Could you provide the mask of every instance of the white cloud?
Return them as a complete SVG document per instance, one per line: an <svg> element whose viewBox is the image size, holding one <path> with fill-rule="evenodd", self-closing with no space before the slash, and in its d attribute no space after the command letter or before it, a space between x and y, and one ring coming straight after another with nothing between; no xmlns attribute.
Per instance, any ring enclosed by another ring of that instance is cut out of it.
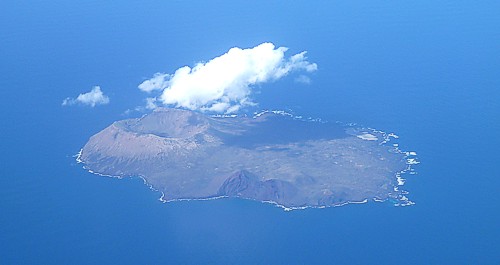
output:
<svg viewBox="0 0 500 265"><path fill-rule="evenodd" d="M69 97L63 100L62 105L64 106L68 106L76 104L90 105L89 106L93 107L97 105L101 105L108 104L110 100L108 99L110 98L105 95L104 95L99 86L94 86L92 90L89 92L81 94L75 99L76 98L69 98Z"/></svg>
<svg viewBox="0 0 500 265"><path fill-rule="evenodd" d="M294 80L295 82L305 84L310 84L311 82L311 81L310 77L309 77L305 75L301 75L297 77Z"/></svg>
<svg viewBox="0 0 500 265"><path fill-rule="evenodd" d="M145 92L151 92L155 90L164 90L162 89L168 86L168 84L167 79L171 76L167 74L157 73L150 79L145 81L138 86L139 89Z"/></svg>
<svg viewBox="0 0 500 265"><path fill-rule="evenodd" d="M138 86L140 90L146 92L161 91L161 95L157 97L157 102L193 110L232 113L245 106L256 105L251 100L252 86L263 83L277 80L294 71L301 71L312 72L317 70L317 64L308 62L305 51L294 55L289 58L285 58L286 47L276 47L271 43L263 43L253 48L243 49L235 47L231 49L226 53L205 63L201 62L192 67L186 66L176 69L175 74L157 73L150 79L145 81Z"/></svg>
<svg viewBox="0 0 500 265"><path fill-rule="evenodd" d="M145 108L148 109L155 109L157 108L156 99L156 98L147 97L145 101L146 101L146 105Z"/></svg>

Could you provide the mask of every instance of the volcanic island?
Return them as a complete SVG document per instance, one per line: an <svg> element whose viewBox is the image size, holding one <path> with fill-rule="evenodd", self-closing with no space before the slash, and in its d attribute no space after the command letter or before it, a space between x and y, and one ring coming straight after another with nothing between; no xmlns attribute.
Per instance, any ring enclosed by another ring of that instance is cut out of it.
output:
<svg viewBox="0 0 500 265"><path fill-rule="evenodd" d="M319 208L371 201L390 201L397 205L404 206L414 204L406 196L407 192L401 189L405 181L400 175L412 170L411 165L416 163L415 152L401 152L395 144L387 144L393 135L375 130L334 123L303 119L281 111L265 111L252 116L210 116L194 111L171 108L159 108L143 117L118 121L91 137L79 153L77 159L90 172L105 176L120 177L140 177L153 189L162 192L161 201L194 200L234 197L272 203L287 210L314 207Z"/></svg>

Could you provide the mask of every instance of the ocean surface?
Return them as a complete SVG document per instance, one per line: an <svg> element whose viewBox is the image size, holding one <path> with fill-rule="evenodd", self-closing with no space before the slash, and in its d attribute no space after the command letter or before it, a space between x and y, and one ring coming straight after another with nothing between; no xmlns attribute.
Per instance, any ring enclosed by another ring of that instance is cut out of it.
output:
<svg viewBox="0 0 500 265"><path fill-rule="evenodd" d="M0 256L0 264L399 264L500 264L500 172L498 165L500 118L500 1L417 1L306 2L262 1L232 3L220 1L185 1L129 1L113 2L91 1L6 1L0 3ZM286 212L270 204L233 199L160 203L160 193L152 191L138 179L114 179L93 175L83 170L73 157L90 137L116 120L140 116L144 113L128 110L144 104L145 95L136 86L157 72L167 72L221 55L232 47L253 47L263 42L289 47L288 56L307 49L310 62L318 63L318 71L312 74L310 84L296 83L293 76L257 87L254 97L260 108L291 110L295 114L333 121L352 122L399 135L399 148L419 153L418 175L407 175L406 189L416 205L396 208L390 203L368 203L324 209L311 209ZM62 100L87 91L98 84L110 98L110 104L96 107L61 106Z"/></svg>

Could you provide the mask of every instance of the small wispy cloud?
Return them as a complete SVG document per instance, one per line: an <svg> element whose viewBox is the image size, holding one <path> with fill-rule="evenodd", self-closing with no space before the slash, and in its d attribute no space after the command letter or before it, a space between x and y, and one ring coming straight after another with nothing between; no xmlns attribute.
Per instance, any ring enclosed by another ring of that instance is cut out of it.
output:
<svg viewBox="0 0 500 265"><path fill-rule="evenodd" d="M225 113L237 112L241 107L256 105L251 99L252 86L278 80L295 71L312 72L317 70L317 64L308 62L305 51L285 59L286 47L277 47L271 43L264 43L252 48L244 49L234 47L224 54L206 62L200 62L193 67L185 66L176 70L174 74L156 73L152 78L145 81L137 87L141 90L149 93L160 90L160 95L155 98L148 98L147 104L149 108L154 108L158 103L195 110ZM307 76L303 76L301 82L310 82Z"/></svg>
<svg viewBox="0 0 500 265"><path fill-rule="evenodd" d="M156 98L151 98L149 97L145 99L146 103L146 104L145 108L148 109L156 109L157 107Z"/></svg>
<svg viewBox="0 0 500 265"><path fill-rule="evenodd" d="M69 97L63 100L62 105L63 106L69 106L77 104L87 105L91 107L95 107L97 105L103 105L108 104L110 100L108 96L104 95L99 86L94 86L92 90L89 92L80 94L75 98L71 98Z"/></svg>
<svg viewBox="0 0 500 265"><path fill-rule="evenodd" d="M305 75L301 75L297 77L293 80L298 83L305 84L309 85L311 82L311 81L310 77L309 77Z"/></svg>

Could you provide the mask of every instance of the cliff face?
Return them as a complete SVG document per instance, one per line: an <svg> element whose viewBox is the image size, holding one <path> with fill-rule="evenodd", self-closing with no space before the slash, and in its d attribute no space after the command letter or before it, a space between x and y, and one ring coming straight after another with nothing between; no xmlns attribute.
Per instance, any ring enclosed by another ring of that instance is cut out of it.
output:
<svg viewBox="0 0 500 265"><path fill-rule="evenodd" d="M151 185L165 194L166 199L192 199L222 196L244 198L262 201L272 201L281 205L293 207L310 206L328 206L375 197L381 199L392 196L396 173L405 167L402 154L388 152L389 148L372 141L366 141L344 133L341 127L324 126L274 114L263 115L256 118L214 118L190 111L174 109L159 109L141 118L118 121L90 138L82 150L80 158L88 169L104 175L121 176L141 176Z"/></svg>
<svg viewBox="0 0 500 265"><path fill-rule="evenodd" d="M297 192L297 188L290 182L276 179L261 180L247 171L243 170L234 173L234 174L227 178L218 191L219 196L237 197L253 199L261 201L273 201L279 203L284 203L295 196Z"/></svg>

